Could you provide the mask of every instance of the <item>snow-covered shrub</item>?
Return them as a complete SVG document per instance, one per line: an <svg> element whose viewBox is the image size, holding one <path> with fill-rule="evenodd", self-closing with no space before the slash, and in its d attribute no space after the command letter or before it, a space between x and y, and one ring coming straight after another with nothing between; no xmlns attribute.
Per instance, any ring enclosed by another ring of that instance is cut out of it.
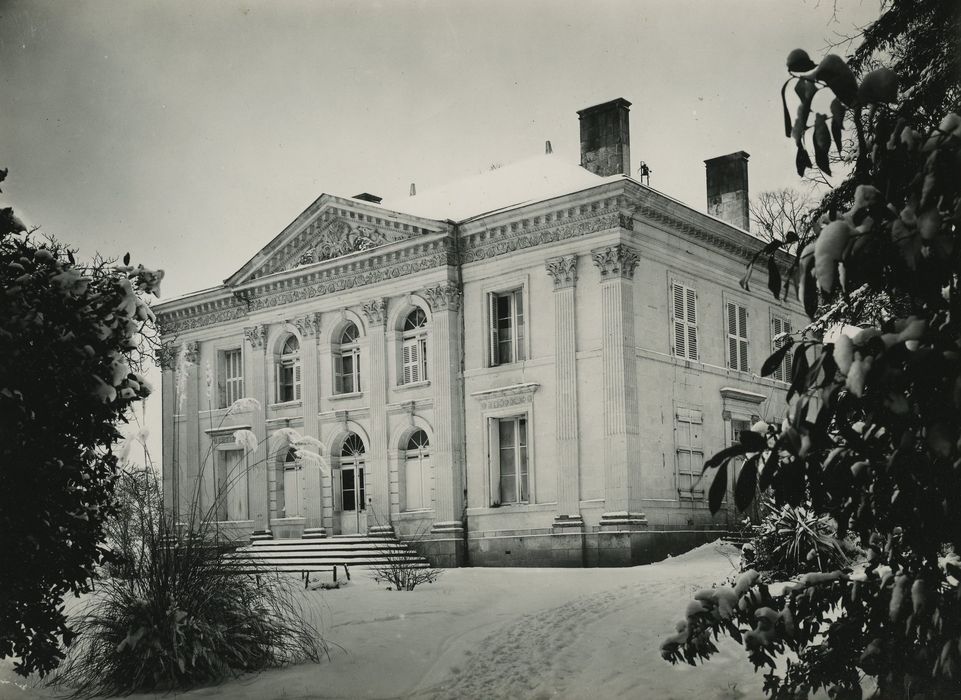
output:
<svg viewBox="0 0 961 700"><path fill-rule="evenodd" d="M65 245L28 232L10 208L0 209L0 553L0 657L17 656L17 673L48 672L59 662L61 642L69 644L75 633L68 628L60 604L65 593L86 591L95 568L104 561L103 526L113 509L112 494L118 459L111 449L119 435L116 428L132 403L150 394L150 387L139 371L138 340L154 318L142 295L157 292L162 272L99 260L82 265Z"/></svg>
<svg viewBox="0 0 961 700"><path fill-rule="evenodd" d="M78 696L87 697L187 689L202 684L216 683L230 677L307 660L317 661L327 646L305 612L297 580L269 569L242 555L220 537L214 516L216 504L191 522L175 527L170 515L162 506L157 479L150 470L130 494L138 500L143 540L137 555L129 563L129 576L107 578L72 622L78 636L53 679L56 684Z"/></svg>
<svg viewBox="0 0 961 700"><path fill-rule="evenodd" d="M808 507L784 504L778 508L769 498L762 502L762 520L757 532L748 544L753 555L748 563L749 567L765 573L773 580L784 580L813 571L833 570L847 565L848 559L841 542L838 538L836 525L830 517L816 513Z"/></svg>

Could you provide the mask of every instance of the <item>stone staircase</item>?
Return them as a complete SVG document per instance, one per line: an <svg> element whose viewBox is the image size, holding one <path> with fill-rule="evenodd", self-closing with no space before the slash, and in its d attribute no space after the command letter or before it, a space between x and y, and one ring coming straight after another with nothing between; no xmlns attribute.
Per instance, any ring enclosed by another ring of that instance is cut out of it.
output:
<svg viewBox="0 0 961 700"><path fill-rule="evenodd" d="M257 539L233 553L241 567L250 562L275 570L300 573L333 570L335 566L347 567L350 572L399 562L425 568L430 566L429 562L392 534L379 534L369 535L339 535L298 539Z"/></svg>

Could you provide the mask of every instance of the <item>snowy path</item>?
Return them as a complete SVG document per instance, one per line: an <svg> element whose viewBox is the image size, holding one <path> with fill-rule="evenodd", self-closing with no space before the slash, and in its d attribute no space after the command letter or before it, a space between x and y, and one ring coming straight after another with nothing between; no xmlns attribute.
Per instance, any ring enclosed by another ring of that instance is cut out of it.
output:
<svg viewBox="0 0 961 700"><path fill-rule="evenodd" d="M674 667L659 659L658 644L670 632L693 592L732 573L727 551L708 545L685 555L651 566L617 569L464 569L447 571L438 582L409 593L388 592L362 580L342 590L307 594L328 639L336 645L328 662L268 672L253 678L188 693L181 697L272 699L408 698L418 700L592 698L696 698L703 700L760 696L761 678L755 675L737 644L722 644L722 652L704 668ZM14 679L6 665L0 665L0 698L53 697L49 691L21 690L1 681Z"/></svg>

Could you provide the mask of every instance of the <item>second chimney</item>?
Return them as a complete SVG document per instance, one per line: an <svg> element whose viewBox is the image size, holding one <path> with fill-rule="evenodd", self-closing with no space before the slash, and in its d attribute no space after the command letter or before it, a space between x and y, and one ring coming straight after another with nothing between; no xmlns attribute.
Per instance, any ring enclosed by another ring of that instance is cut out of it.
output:
<svg viewBox="0 0 961 700"><path fill-rule="evenodd" d="M631 171L629 123L629 110L631 103L621 97L614 100L578 111L580 127L581 166L597 175L606 176L621 174L630 175Z"/></svg>
<svg viewBox="0 0 961 700"><path fill-rule="evenodd" d="M706 160L707 212L729 223L746 231L750 229L750 217L748 179L748 164L749 154L743 151L737 152Z"/></svg>

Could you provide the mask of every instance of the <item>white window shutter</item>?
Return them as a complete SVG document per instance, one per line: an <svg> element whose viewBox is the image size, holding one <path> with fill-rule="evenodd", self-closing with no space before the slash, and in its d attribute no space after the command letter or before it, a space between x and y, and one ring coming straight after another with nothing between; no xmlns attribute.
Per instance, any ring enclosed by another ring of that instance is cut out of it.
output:
<svg viewBox="0 0 961 700"><path fill-rule="evenodd" d="M497 295L493 293L488 293L488 316L489 338L489 366L496 366L498 364L498 346L497 309Z"/></svg>
<svg viewBox="0 0 961 700"><path fill-rule="evenodd" d="M360 361L360 355L359 350L354 352L353 366L354 382L354 391L358 392L362 391Z"/></svg>
<svg viewBox="0 0 961 700"><path fill-rule="evenodd" d="M490 500L491 504L500 504L500 464L499 421L495 418L488 418L488 425L489 458L490 486Z"/></svg>
<svg viewBox="0 0 961 700"><path fill-rule="evenodd" d="M334 359L334 367L335 393L343 393L343 363L341 355L337 355Z"/></svg>
<svg viewBox="0 0 961 700"><path fill-rule="evenodd" d="M684 323L685 313L683 287L676 283L672 283L672 306L674 331L673 336L674 351L676 356L682 357L686 357L686 344Z"/></svg>
<svg viewBox="0 0 961 700"><path fill-rule="evenodd" d="M302 395L301 388L301 363L299 359L295 361L293 368L293 380L294 384L293 391L293 398L295 401L300 400Z"/></svg>
<svg viewBox="0 0 961 700"><path fill-rule="evenodd" d="M424 381L428 379L427 368L427 340L425 336L418 339L418 346L421 360L420 371L421 380Z"/></svg>
<svg viewBox="0 0 961 700"><path fill-rule="evenodd" d="M512 302L512 328L514 335L512 342L513 356L514 361L526 360L524 331L523 290L516 290L511 294Z"/></svg>

